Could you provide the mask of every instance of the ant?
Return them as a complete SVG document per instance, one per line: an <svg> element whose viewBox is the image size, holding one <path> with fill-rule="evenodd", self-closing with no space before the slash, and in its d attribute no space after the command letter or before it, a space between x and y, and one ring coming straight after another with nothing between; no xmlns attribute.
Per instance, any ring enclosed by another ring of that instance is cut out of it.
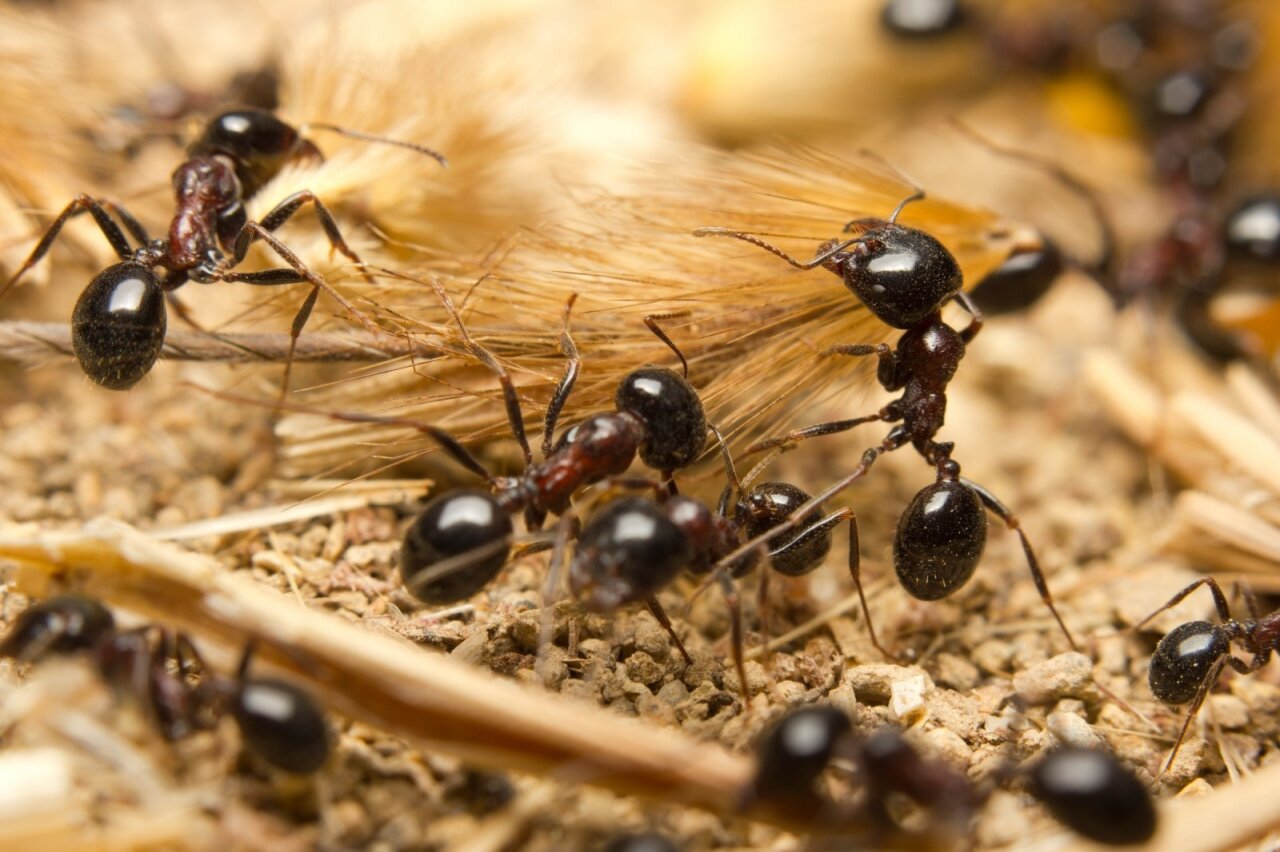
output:
<svg viewBox="0 0 1280 852"><path fill-rule="evenodd" d="M821 243L813 260L801 261L752 234L720 228L700 228L695 236L722 236L741 240L765 249L802 271L820 266L841 277L846 287L881 321L904 332L894 349L886 344L846 344L831 348L827 354L878 357L878 379L885 389L903 394L873 415L813 425L748 447L748 452L788 446L810 438L842 432L868 422L896 423L881 443L866 450L855 470L827 492L827 496L866 474L878 457L909 442L936 471L936 482L919 491L901 516L894 543L894 562L899 581L910 595L922 600L939 600L958 590L972 577L986 544L986 508L1018 534L1037 590L1073 649L1078 647L1055 607L1038 560L1015 514L983 486L961 477L959 464L951 458L954 443L934 440L945 420L946 390L969 344L983 326L982 312L962 289L962 273L953 255L931 234L896 223L905 206L925 196L919 188L900 202L887 220L869 218L850 221L843 230L857 236ZM969 325L958 331L942 320L941 308L953 299L971 315ZM853 578L861 596L861 579L855 570Z"/></svg>
<svg viewBox="0 0 1280 852"><path fill-rule="evenodd" d="M792 710L775 723L756 746L757 769L741 798L742 807L764 804L814 816L836 827L855 815L885 828L902 830L891 811L892 798L904 797L931 811L935 823L952 839L983 806L995 788L990 782L978 786L945 762L923 756L898 731L885 727L864 738L855 734L848 717L835 707L820 705ZM1154 834L1158 818L1151 795L1138 778L1107 751L1063 747L1049 752L1026 772L1031 792L1059 822L1081 835L1100 843L1119 845L1143 842ZM839 809L819 796L815 787L820 776L837 761L853 764L861 781L862 800L858 810ZM1023 771L1006 767L993 774L992 781L1019 775Z"/></svg>
<svg viewBox="0 0 1280 852"><path fill-rule="evenodd" d="M229 711L237 723L247 750L277 769L296 774L311 774L328 760L331 737L323 711L308 693L286 680L248 676L252 642L246 649L233 679L220 678L209 671L188 636L153 624L128 630L118 630L111 612L97 600L79 595L64 595L36 603L23 612L0 644L0 656L33 663L51 656L87 654L104 679L118 691L135 697L166 739L172 742L213 727L222 713Z"/></svg>
<svg viewBox="0 0 1280 852"><path fill-rule="evenodd" d="M568 327L575 296L565 306L559 345L568 362L545 413L541 463L534 462L515 385L498 358L471 337L451 297L437 281L429 282L459 330L464 349L494 373L500 382L511 431L522 451L525 468L516 476L497 476L445 430L413 419L317 410L307 406L277 403L279 409L317 414L341 421L407 427L429 436L462 467L484 479L489 489L460 488L432 498L407 528L401 553L401 571L406 590L423 603L444 605L465 600L487 585L508 562L513 534L512 514L523 513L527 530L539 531L549 515L563 515L580 488L624 474L636 457L662 475L661 487L674 493L673 473L695 461L706 445L708 426L700 398L687 380L687 360L656 322L662 315L646 316L646 325L677 354L685 368L684 375L659 367L644 367L627 374L617 385L614 411L593 415L556 437L559 415L575 385L582 361ZM390 270L378 270L383 274L418 281ZM214 394L222 398L246 402L228 394Z"/></svg>
<svg viewBox="0 0 1280 852"><path fill-rule="evenodd" d="M1163 703L1174 706L1190 703L1186 717L1164 768L1165 772L1171 766L1193 719L1226 664L1243 675L1259 670L1270 660L1272 652L1280 649L1280 610L1262 615L1251 588L1241 585L1250 615L1248 620L1241 622L1232 617L1226 598L1215 578L1205 577L1189 584L1153 613L1134 626L1135 632L1158 614L1177 604L1202 585L1209 588L1222 623L1217 625L1204 621L1192 621L1178 626L1165 635L1157 645L1149 666L1148 681L1152 694ZM1233 641L1254 656L1247 664L1230 653Z"/></svg>
<svg viewBox="0 0 1280 852"><path fill-rule="evenodd" d="M742 577L756 566L762 549L772 569L788 576L803 576L821 565L830 549L832 529L845 519L851 520L850 556L851 572L859 554L852 510L842 509L826 516L821 503L801 514L803 528L768 535L770 530L811 497L788 483L764 482L748 491L738 478L722 437L717 433L729 480L714 511L700 500L668 492L657 481L647 483L658 495L657 501L634 496L614 501L595 514L580 532L569 572L570 589L589 611L609 612L631 602L643 601L673 639L686 662L693 662L655 596L684 570L703 575L716 568L710 580L720 582L731 612L733 657L743 697L747 692L739 599L730 577ZM743 531L750 537L766 535L764 544L720 565L738 544ZM555 588L558 560L554 559L549 588Z"/></svg>
<svg viewBox="0 0 1280 852"><path fill-rule="evenodd" d="M72 344L85 375L102 387L124 391L143 379L160 355L166 331L166 295L184 318L190 319L172 293L186 283L238 282L261 286L307 283L312 287L293 320L284 383L287 393L293 350L322 290L376 334L378 328L272 233L310 202L332 247L360 268L367 281L374 283L358 255L348 246L327 206L308 189L285 198L257 222L249 220L244 204L287 165L302 160L323 160L320 150L293 127L264 109L242 109L225 112L211 120L187 150L187 158L173 173L176 209L166 237L152 239L139 221L120 204L79 194L53 221L27 259L0 290L0 298L49 251L68 219L87 211L121 260L96 274L79 297L72 315ZM251 272L234 271L257 240L263 241L287 264L283 267ZM404 147L446 162L441 154L423 146L364 134L332 125L314 123L307 126L367 141ZM131 248L125 231L139 243Z"/></svg>

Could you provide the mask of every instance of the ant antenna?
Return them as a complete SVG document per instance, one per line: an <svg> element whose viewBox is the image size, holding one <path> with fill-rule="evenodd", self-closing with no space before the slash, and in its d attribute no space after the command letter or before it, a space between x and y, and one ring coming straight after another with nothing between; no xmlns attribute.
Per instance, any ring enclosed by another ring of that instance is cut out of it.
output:
<svg viewBox="0 0 1280 852"><path fill-rule="evenodd" d="M923 188L917 188L914 192L900 201L886 221L890 224L896 224L897 219L905 207L912 203L922 200L927 196Z"/></svg>
<svg viewBox="0 0 1280 852"><path fill-rule="evenodd" d="M1096 190L1086 184L1079 178L1057 163L1047 158L994 141L958 118L951 117L950 122L958 131L980 146L997 155L1005 156L1045 172L1060 183L1084 202L1095 219L1099 243L1098 256L1091 264L1080 266L1087 273L1106 282L1112 278L1116 252L1116 239L1113 224Z"/></svg>
<svg viewBox="0 0 1280 852"><path fill-rule="evenodd" d="M646 315L643 320L648 329L672 350L681 362L683 371L683 377L688 379L689 369L687 359L678 347L658 324L657 320L664 319L685 318L691 313L687 310L683 310Z"/></svg>
<svg viewBox="0 0 1280 852"><path fill-rule="evenodd" d="M325 123L312 122L303 124L299 128L300 135L311 129L328 131L342 136L367 142L405 148L430 157L438 161L442 167L448 167L448 162L445 156L434 149L415 143L375 135L349 129L336 125Z"/></svg>
<svg viewBox="0 0 1280 852"><path fill-rule="evenodd" d="M563 313L561 334L559 342L560 350L567 360L565 371L545 412L543 439L541 449L544 459L552 454L554 443L554 430L560 414L576 383L581 364L579 353L570 333L570 322L571 310L578 297L578 293L571 293L566 301Z"/></svg>

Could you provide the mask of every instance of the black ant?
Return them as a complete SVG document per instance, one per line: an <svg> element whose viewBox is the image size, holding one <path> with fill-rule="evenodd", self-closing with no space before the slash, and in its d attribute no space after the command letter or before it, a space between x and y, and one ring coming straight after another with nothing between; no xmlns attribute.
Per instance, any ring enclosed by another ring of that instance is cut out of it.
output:
<svg viewBox="0 0 1280 852"><path fill-rule="evenodd" d="M308 693L286 680L248 677L252 646L246 649L233 680L212 675L187 635L154 625L119 631L111 612L98 601L78 595L64 595L36 603L23 612L0 645L0 656L33 663L48 657L83 653L88 654L105 680L119 691L138 700L165 738L173 742L214 726L222 713L229 711L237 723L247 750L277 769L296 774L312 774L327 761L331 737L324 713Z"/></svg>
<svg viewBox="0 0 1280 852"><path fill-rule="evenodd" d="M72 344L83 370L95 383L112 390L129 389L148 373L161 352L167 324L165 297L189 281L204 283L222 281L268 286L308 282L312 288L292 321L290 350L284 382L287 391L292 352L322 290L375 333L379 329L272 234L306 204L311 203L332 247L361 268L366 280L373 281L358 255L347 245L329 209L309 190L298 191L279 203L258 222L249 221L244 203L291 162L324 159L319 149L296 129L264 109L243 109L223 113L208 123L172 176L177 206L166 237L152 239L138 220L118 203L79 195L54 219L26 261L0 290L0 297L48 252L68 219L88 211L121 260L95 275L79 298L72 314ZM233 271L244 259L252 243L263 240L288 266L253 272ZM446 162L441 154L419 145L376 137L327 124L310 124L311 128L333 131L353 138L405 147ZM131 248L125 230L140 244ZM185 311L175 299L174 307L185 316Z"/></svg>
<svg viewBox="0 0 1280 852"><path fill-rule="evenodd" d="M898 731L885 727L865 737L854 734L849 718L835 707L820 705L797 709L786 714L768 730L756 747L757 765L753 780L740 797L743 808L762 805L808 815L813 822L835 829L855 817L887 830L902 829L893 816L892 800L901 796L930 811L935 830L944 829L949 840L963 830L995 789L991 782L1019 775L1013 768L999 769L986 784L977 785L944 762L921 755ZM1108 752L1065 747L1049 752L1027 771L1030 790L1063 825L1096 842L1117 845L1142 842L1154 835L1157 817L1152 796L1139 779ZM822 774L837 761L852 765L860 782L861 801L857 809L839 808L821 797L816 786Z"/></svg>
<svg viewBox="0 0 1280 852"><path fill-rule="evenodd" d="M730 577L740 577L753 570L763 550L772 569L788 576L800 576L820 567L830 549L832 529L846 519L851 519L850 568L855 574L858 549L852 510L843 509L825 516L821 503L800 515L803 527L769 536L768 532L810 499L807 492L783 482L764 482L746 491L737 476L722 437L717 433L729 480L715 511L700 500L671 493L656 482L647 483L659 495L657 501L636 497L617 499L595 514L580 532L568 575L572 592L589 611L610 612L630 602L642 601L672 637L686 662L692 661L655 595L684 571L704 575L716 567L712 580L720 581L731 611L733 657L744 698L747 694L739 598ZM723 561L738 546L743 530L750 536L765 535L767 539L760 547ZM554 588L558 563L553 559L550 587Z"/></svg>
<svg viewBox="0 0 1280 852"><path fill-rule="evenodd" d="M910 442L937 473L937 481L921 490L901 516L894 545L895 569L905 590L921 600L937 600L952 594L970 579L984 550L986 538L985 506L1018 535L1039 593L1073 648L1078 647L1055 607L1032 547L1014 513L981 485L960 477L960 465L951 458L954 443L933 440L945 421L946 390L969 344L983 326L982 314L962 288L962 273L954 257L934 236L896 223L903 207L925 195L919 190L899 203L888 220L858 218L843 229L859 236L822 243L812 261L800 261L750 233L717 228L700 228L695 235L732 237L759 246L803 271L821 266L840 276L852 293L880 320L904 331L896 346L851 344L832 347L828 353L855 356L877 355L879 381L887 391L902 391L902 395L873 415L813 425L751 446L749 452L790 445L806 439L842 432L868 422L897 423L879 445L866 450L854 471L825 493L829 495L864 475L879 456ZM968 325L958 332L942 319L941 307L954 299L972 316ZM861 593L860 577L853 575Z"/></svg>
<svg viewBox="0 0 1280 852"><path fill-rule="evenodd" d="M525 468L516 476L496 476L447 431L414 419L317 410L306 406L278 403L280 409L312 413L342 421L407 427L428 435L455 461L484 480L490 489L456 489L431 499L406 530L401 556L401 571L407 592L427 604L448 604L467 599L489 583L509 561L513 531L511 515L522 512L529 532L540 530L548 515L562 515L569 509L572 496L584 487L625 473L636 457L662 474L662 488L674 492L673 473L693 462L705 449L708 427L700 397L682 374L652 366L632 371L619 382L615 396L616 411L592 415L556 437L557 419L575 384L582 363L568 327L574 297L568 300L559 345L569 362L545 413L542 448L544 460L535 464L514 383L498 359L470 336L450 296L436 280L429 281L459 329L465 351L477 358L499 378L511 430L523 454ZM660 328L657 315L644 318L653 333L671 347L688 370L684 356ZM405 277L389 270L378 270L384 274ZM239 399L224 393L219 398Z"/></svg>
<svg viewBox="0 0 1280 852"><path fill-rule="evenodd" d="M1215 578L1207 577L1192 582L1132 629L1137 630L1157 615L1177 604L1202 585L1208 586L1222 623L1217 625L1204 621L1193 621L1175 627L1160 640L1152 657L1148 674L1149 687L1154 696L1166 704L1175 706L1190 703L1186 717L1164 768L1166 772L1172 764L1194 717L1226 664L1243 675L1261 669L1270 659L1272 652L1280 649L1280 610L1263 615L1251 590L1241 585L1250 615L1248 620L1241 622L1232 617L1226 598ZM1230 654L1233 641L1253 655L1248 664Z"/></svg>

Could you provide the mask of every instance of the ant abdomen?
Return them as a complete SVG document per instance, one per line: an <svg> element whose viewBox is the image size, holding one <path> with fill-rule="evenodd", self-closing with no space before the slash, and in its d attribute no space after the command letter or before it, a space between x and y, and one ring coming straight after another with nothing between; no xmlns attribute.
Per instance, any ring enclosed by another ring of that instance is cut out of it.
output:
<svg viewBox="0 0 1280 852"><path fill-rule="evenodd" d="M1077 833L1096 842L1111 845L1141 844L1153 836L1157 827L1157 814L1150 793L1138 778L1112 755L1099 750L1079 748L1065 748L1050 752L1030 770L1030 790L1048 809L1057 820Z"/></svg>
<svg viewBox="0 0 1280 852"><path fill-rule="evenodd" d="M72 342L74 351L85 374L97 384L112 390L124 390L133 386L147 374L159 357L164 341L167 322L164 295L153 272L143 264L124 262L109 267L93 278L76 303L72 317Z"/></svg>
<svg viewBox="0 0 1280 852"><path fill-rule="evenodd" d="M401 572L404 585L415 598L429 604L448 604L467 599L484 587L505 566L510 548L508 542L513 529L510 517L489 492L472 488L452 491L431 500L406 531L401 552ZM425 573L442 560L471 553L474 557L437 577L430 577Z"/></svg>
<svg viewBox="0 0 1280 852"><path fill-rule="evenodd" d="M232 712L247 749L275 768L294 774L310 774L320 769L328 758L331 745L331 735L325 715L308 693L287 681L265 678L246 680L237 690L232 700Z"/></svg>
<svg viewBox="0 0 1280 852"><path fill-rule="evenodd" d="M1039 300L1060 276L1065 268L1066 262L1061 250L1049 238L1041 237L1042 245L1037 250L1014 252L1004 262L975 285L970 295L985 315L998 315L1024 310Z"/></svg>
<svg viewBox="0 0 1280 852"><path fill-rule="evenodd" d="M821 518L825 511L820 504L806 515L798 525L777 534L767 540L772 568L782 574L795 577L808 573L820 565L830 551L831 535L829 528L816 535L806 528ZM810 500L810 495L787 482L763 482L750 490L738 503L736 517L746 527L747 538L756 538L787 520L796 509Z"/></svg>
<svg viewBox="0 0 1280 852"><path fill-rule="evenodd" d="M1272 193L1253 197L1241 203L1227 216L1223 230L1223 238L1227 248L1234 256L1270 263L1280 260L1280 194Z"/></svg>
<svg viewBox="0 0 1280 852"><path fill-rule="evenodd" d="M284 165L302 153L321 160L320 150L299 134L297 130L268 111L259 109L242 109L223 113L208 123L200 137L189 146L187 154L192 157L222 155L232 160L245 197L252 196L267 182L280 172Z"/></svg>
<svg viewBox="0 0 1280 852"><path fill-rule="evenodd" d="M114 632L115 622L111 612L97 600L78 595L63 595L32 604L17 618L13 627L0 644L0 656L35 663L50 654L70 654L94 648L107 636Z"/></svg>
<svg viewBox="0 0 1280 852"><path fill-rule="evenodd" d="M1215 664L1229 652L1230 638L1219 626L1203 621L1194 621L1177 626L1161 639L1151 660L1148 675L1149 685L1154 696L1166 704L1177 705L1189 702L1196 696Z"/></svg>
<svg viewBox="0 0 1280 852"><path fill-rule="evenodd" d="M645 368L631 372L619 384L615 398L616 409L636 416L645 426L645 436L637 451L643 463L650 468L666 473L687 467L700 455L706 442L707 424L701 400L691 385L677 373L661 368Z"/></svg>
<svg viewBox="0 0 1280 852"><path fill-rule="evenodd" d="M930 601L945 598L967 583L975 572L986 542L987 524L983 503L975 492L960 481L944 479L927 486L918 493L901 516L894 541L894 562L898 579L907 592L918 599Z"/></svg>
<svg viewBox="0 0 1280 852"><path fill-rule="evenodd" d="M812 706L791 711L776 723L764 736L757 748L758 765L750 794L751 799L774 801L810 797L814 795L814 785L852 729L850 720L846 714L831 706Z"/></svg>
<svg viewBox="0 0 1280 852"><path fill-rule="evenodd" d="M940 306L956 295L962 287L962 273L953 255L933 236L921 230L890 223L885 223L864 232L845 257L839 254L832 260L841 259L839 272L845 284L862 303L886 324L902 330L915 327L938 311Z"/></svg>
<svg viewBox="0 0 1280 852"><path fill-rule="evenodd" d="M672 581L690 562L693 556L693 547L687 535L669 517L661 506L643 498L624 498L613 502L593 517L580 534L576 551L570 566L570 584L574 595L582 599L586 608L598 612L608 612L628 603L648 598Z"/></svg>

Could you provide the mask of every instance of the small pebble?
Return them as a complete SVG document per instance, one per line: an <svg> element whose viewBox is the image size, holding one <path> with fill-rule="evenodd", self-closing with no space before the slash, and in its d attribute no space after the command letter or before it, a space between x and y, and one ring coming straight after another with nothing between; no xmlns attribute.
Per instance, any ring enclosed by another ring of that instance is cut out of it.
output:
<svg viewBox="0 0 1280 852"><path fill-rule="evenodd" d="M1056 711L1049 714L1046 720L1048 730L1061 745L1090 749L1101 748L1103 743L1101 738L1082 716L1070 712Z"/></svg>
<svg viewBox="0 0 1280 852"><path fill-rule="evenodd" d="M1033 705L1045 704L1053 700L1065 697L1084 697L1092 692L1092 662L1086 655L1076 652L1067 652L1048 659L1016 674L1013 679L1013 686L1016 693L1023 701Z"/></svg>
<svg viewBox="0 0 1280 852"><path fill-rule="evenodd" d="M944 652L938 654L935 659L934 672L934 679L938 685L962 692L967 692L976 686L980 678L980 673L977 667L967 659L954 654Z"/></svg>
<svg viewBox="0 0 1280 852"><path fill-rule="evenodd" d="M1213 694L1208 697L1207 702L1214 721L1224 729L1233 730L1244 728L1248 724L1249 718L1248 708L1243 700L1235 695L1227 694Z"/></svg>
<svg viewBox="0 0 1280 852"><path fill-rule="evenodd" d="M894 682L915 678L922 678L925 685L921 694L931 692L934 688L932 680L924 670L916 666L907 667L881 663L874 663L856 666L846 670L844 680L853 690L859 701L883 704L889 701L892 696Z"/></svg>

